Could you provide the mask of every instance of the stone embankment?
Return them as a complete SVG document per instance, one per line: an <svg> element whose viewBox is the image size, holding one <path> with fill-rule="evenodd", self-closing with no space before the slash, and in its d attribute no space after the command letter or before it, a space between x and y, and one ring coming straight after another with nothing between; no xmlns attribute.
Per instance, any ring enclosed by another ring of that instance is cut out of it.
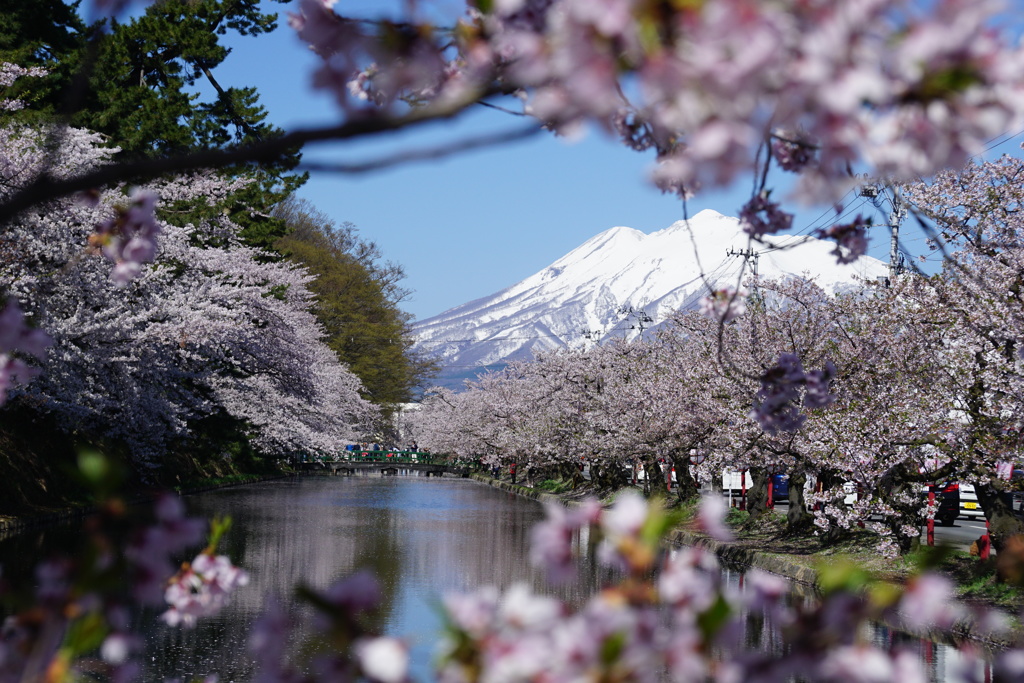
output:
<svg viewBox="0 0 1024 683"><path fill-rule="evenodd" d="M818 590L818 572L813 568L788 560L785 556L718 541L701 534L679 529L669 533L669 542L676 547L686 546L702 548L713 553L725 563L739 567L754 567L783 577L810 590ZM970 620L955 624L949 630L922 630L907 627L898 617L887 625L914 637L939 643L960 643L970 639L991 652L1006 648L1017 640L1017 631L1009 633L1002 639L981 638L972 628ZM472 478L487 485L540 501L571 506L574 502L561 496L495 479L485 475L473 474ZM1013 620L1018 620L1019 616L1006 614Z"/></svg>
<svg viewBox="0 0 1024 683"><path fill-rule="evenodd" d="M791 562L781 556L720 542L703 535L678 529L670 532L669 539L673 545L699 547L706 549L730 564L741 566L756 567L809 586L815 586L817 582L817 573L814 569ZM494 479L486 475L474 474L471 478L494 487L543 502L548 502L570 506L573 502L561 496L500 480Z"/></svg>

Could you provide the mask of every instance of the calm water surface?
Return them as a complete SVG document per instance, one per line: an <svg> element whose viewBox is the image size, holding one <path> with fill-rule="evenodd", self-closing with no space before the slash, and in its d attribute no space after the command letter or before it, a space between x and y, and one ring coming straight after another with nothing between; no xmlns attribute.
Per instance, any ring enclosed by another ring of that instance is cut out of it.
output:
<svg viewBox="0 0 1024 683"><path fill-rule="evenodd" d="M384 587L383 632L409 638L413 648L414 672L418 680L427 680L439 626L436 602L448 590L468 590L487 583L503 587L523 580L542 587L544 581L528 564L529 529L544 516L540 504L471 481L420 477L304 477L218 491L187 498L189 513L201 516L230 515L235 523L222 549L251 574L251 582L239 592L225 613L190 632L158 626L149 633L152 676L219 673L222 681L245 681L251 672L251 660L246 649L246 633L262 609L265 595L278 595L288 601L297 582L321 589L361 568L371 568Z"/></svg>
<svg viewBox="0 0 1024 683"><path fill-rule="evenodd" d="M246 638L268 595L279 596L284 603L299 607L292 595L297 582L320 590L361 568L371 569L383 584L384 604L378 624L383 632L406 638L412 647L413 675L417 681L429 681L433 649L441 626L436 603L445 592L494 585L502 588L524 580L540 591L547 590L541 575L529 566L529 531L544 516L540 504L472 481L409 476L395 477L302 477L216 491L185 498L190 515L205 517L229 514L235 523L220 549L250 573L251 583L237 592L230 606L218 616L204 620L193 630L166 627L155 612L137 614L135 629L146 638L144 681L198 677L217 672L221 682L249 680L254 670ZM78 533L70 528L53 528L37 535L22 534L0 542L0 557L6 578L28 571L34 561L50 554L53 548L73 549ZM866 635L880 645L916 649L929 666L932 680L943 681L958 662L955 650L904 637L878 626ZM774 629L758 626L755 618L745 634L746 646L778 651L786 649ZM583 581L564 597L575 602L607 578L587 563ZM726 579L741 586L740 572L726 570Z"/></svg>

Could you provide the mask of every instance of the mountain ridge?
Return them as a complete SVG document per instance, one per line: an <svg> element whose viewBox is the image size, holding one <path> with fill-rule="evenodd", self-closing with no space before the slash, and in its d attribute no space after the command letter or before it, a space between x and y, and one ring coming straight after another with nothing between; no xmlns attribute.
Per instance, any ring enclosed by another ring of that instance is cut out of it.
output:
<svg viewBox="0 0 1024 683"><path fill-rule="evenodd" d="M708 209L650 234L624 226L615 226L595 235L542 270L492 295L484 296L412 324L417 349L439 359L442 365L441 385L453 377L462 378L476 366L496 366L513 359L530 358L534 352L563 347L576 348L612 337L635 338L642 328L649 329L664 321L671 311L695 308L708 289L705 280L715 288L738 283L745 260L736 256L750 244L737 219ZM766 237L764 245L757 245L757 265L760 276L812 278L830 292L857 285L857 278L870 280L887 274L887 265L867 255L848 265L836 265L832 243L801 236Z"/></svg>

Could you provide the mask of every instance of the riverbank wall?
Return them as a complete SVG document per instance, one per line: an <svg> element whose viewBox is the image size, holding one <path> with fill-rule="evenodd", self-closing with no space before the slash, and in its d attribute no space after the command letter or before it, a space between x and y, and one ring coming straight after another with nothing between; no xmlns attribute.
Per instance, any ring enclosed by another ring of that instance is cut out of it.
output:
<svg viewBox="0 0 1024 683"><path fill-rule="evenodd" d="M757 551L720 542L703 535L677 529L671 532L668 539L671 544L678 547L682 546L699 547L713 553L724 561L734 565L758 568L808 586L818 586L818 574L814 569L789 561L783 556ZM481 474L473 474L470 478L496 488L504 490L542 502L563 505L572 505L574 501L568 500L561 496L500 480Z"/></svg>
<svg viewBox="0 0 1024 683"><path fill-rule="evenodd" d="M735 567L756 568L780 576L811 591L817 592L819 588L819 575L815 569L794 562L781 555L718 541L705 535L676 528L668 534L668 542L674 547L697 547L713 553L724 563ZM999 638L981 637L974 631L970 620L957 623L947 630L909 628L897 614L895 619L889 620L887 626L911 636L936 643L955 644L971 641L990 652L1002 650L1016 642L1021 630L1017 628ZM474 474L469 477L486 485L542 502L570 506L576 502L561 496L500 480L481 474ZM1017 615L1004 614L1008 618L1017 620Z"/></svg>

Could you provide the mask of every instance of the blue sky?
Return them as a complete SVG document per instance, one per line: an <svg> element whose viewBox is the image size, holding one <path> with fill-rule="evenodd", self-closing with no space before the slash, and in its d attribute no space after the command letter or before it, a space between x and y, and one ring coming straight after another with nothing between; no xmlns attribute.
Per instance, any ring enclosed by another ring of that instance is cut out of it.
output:
<svg viewBox="0 0 1024 683"><path fill-rule="evenodd" d="M364 238L378 243L386 258L404 266L407 276L405 286L414 291L402 307L419 320L504 288L538 271L598 233L619 224L652 233L683 217L682 202L655 189L646 180L653 158L631 151L596 132L571 142L547 134L502 146L355 176L316 172L298 193L340 223L350 220ZM269 36L229 39L234 52L216 73L223 86L256 86L272 122L285 129L326 124L337 120L337 109L329 95L312 91L309 78L316 61L286 24L287 6L268 3L268 10L280 13L279 29ZM454 124L439 124L370 144L331 144L307 148L304 160L347 163L522 125L521 119L482 108ZM750 192L749 179L728 190L703 194L688 203L691 216L706 207L734 216ZM825 207L802 210L794 222L794 231L803 231L832 214ZM871 254L887 260L888 234L880 230L872 239ZM379 2L342 2L338 5L358 11L381 6ZM910 248L920 248L920 236L905 231ZM993 151L1020 151L1015 140Z"/></svg>

